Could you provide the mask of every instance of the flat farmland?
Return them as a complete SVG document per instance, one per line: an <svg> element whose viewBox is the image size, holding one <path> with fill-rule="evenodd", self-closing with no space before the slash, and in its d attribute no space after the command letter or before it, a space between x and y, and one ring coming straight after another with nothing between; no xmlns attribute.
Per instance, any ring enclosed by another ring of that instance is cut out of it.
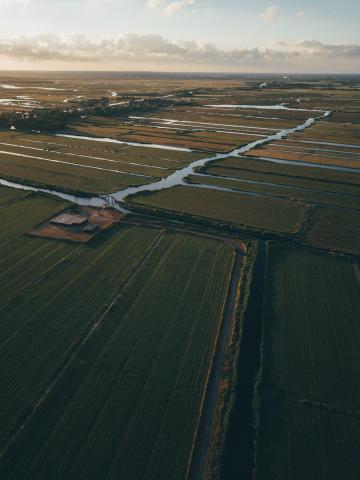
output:
<svg viewBox="0 0 360 480"><path fill-rule="evenodd" d="M318 110L349 111L353 111L360 106L359 82L358 77L351 80L354 88L350 88L345 84L347 80L344 78L337 81L332 78L329 84L325 81L319 78L306 80L292 77L290 81L287 79L282 80L278 78L258 79L253 78L248 81L247 85L239 86L236 88L228 89L216 95L214 90L211 95L196 95L197 100L205 105L210 104L255 105L259 107L269 108L271 106L284 104L295 109L307 109L310 111Z"/></svg>
<svg viewBox="0 0 360 480"><path fill-rule="evenodd" d="M314 479L321 478L334 479L343 478L356 479L360 466L356 453L359 447L359 392L360 386L356 358L360 341L359 331L360 291L354 263L341 259L312 254L307 251L270 243L265 281L264 326L261 378L258 390L260 398L260 420L258 432L255 478L260 479Z"/></svg>
<svg viewBox="0 0 360 480"><path fill-rule="evenodd" d="M191 480L232 480L236 478L259 480L358 480L360 436L359 374L360 321L360 129L360 76L115 73L28 73L3 72L0 83L0 175L3 185L17 182L16 189L0 187L0 478L6 480ZM102 219L110 217L119 221L102 232ZM48 189L46 195L21 188ZM44 236L56 232L63 240Z"/></svg>
<svg viewBox="0 0 360 480"><path fill-rule="evenodd" d="M204 154L169 149L151 148L145 148L141 146L131 146L125 143L119 144L103 141L101 139L93 138L85 139L80 137L48 136L38 134L36 135L21 135L16 138L16 142L22 145L27 146L41 147L48 151L58 151L91 157L105 157L126 164L130 164L134 163L144 167L166 169L171 171L182 167L197 159L204 158Z"/></svg>
<svg viewBox="0 0 360 480"><path fill-rule="evenodd" d="M303 187L297 187L293 185L285 185L268 182L263 182L259 180L254 176L245 180L234 178L219 177L212 175L202 175L191 175L186 178L186 181L192 184L202 185L206 186L209 185L241 192L247 192L250 194L256 194L262 196L269 196L269 198L277 198L281 199L301 201L307 204L319 204L339 206L346 208L356 209L360 210L360 196L351 196L341 195L334 193L314 190Z"/></svg>
<svg viewBox="0 0 360 480"><path fill-rule="evenodd" d="M327 170L316 167L309 167L293 164L289 165L270 162L256 158L240 156L241 157L229 157L223 160L209 163L207 166L199 169L199 172L215 176L248 180L254 180L286 186L291 186L302 187L310 190L329 192L350 195L359 195L360 187L360 177L358 173L354 172L350 172Z"/></svg>
<svg viewBox="0 0 360 480"><path fill-rule="evenodd" d="M293 126L303 123L307 119L316 115L321 115L323 111L315 111L311 110L305 111L295 109L283 110L278 108L278 105L264 105L262 109L258 102L251 104L248 99L244 100L243 104L238 104L233 98L232 101L227 104L218 103L209 105L202 105L202 110L209 114L217 117L242 118L254 118L260 121L263 119L271 121L271 125L282 124Z"/></svg>
<svg viewBox="0 0 360 480"><path fill-rule="evenodd" d="M1 284L8 287L1 289L1 327L0 348L3 361L0 370L2 386L0 400L0 473L2 478L98 478L106 474L106 478L184 478L190 459L207 380L211 366L233 263L233 249L221 241L144 227L120 225L90 244L80 246L21 235L18 226L6 230L7 241L1 248ZM16 203L30 202L32 209L44 217L57 204L60 209L64 203L32 195ZM31 222L23 216L21 233L26 232ZM35 197L39 205L31 203Z"/></svg>
<svg viewBox="0 0 360 480"><path fill-rule="evenodd" d="M207 132L222 133L222 138L232 140L234 135L245 136L265 136L280 130L272 125L265 126L254 120L245 119L241 121L232 119L227 123L211 116L196 114L196 107L192 110L188 110L188 115L178 115L177 110L168 112L164 112L158 116L149 115L135 116L136 115L129 116L129 123L133 126L150 126L164 130L169 129L187 132L202 132L203 136L207 135Z"/></svg>
<svg viewBox="0 0 360 480"><path fill-rule="evenodd" d="M360 420L358 416L349 416L329 411L325 408L313 408L305 402L282 399L277 399L267 396L262 407L263 419L263 426L260 433L257 462L254 478L270 480L301 480L305 478L309 480L316 480L320 479L335 480L346 478L350 480L357 480L359 470L358 451L360 447Z"/></svg>
<svg viewBox="0 0 360 480"><path fill-rule="evenodd" d="M176 75L168 75L156 74L150 78L146 75L129 73L115 73L107 74L91 72L58 72L54 73L50 72L33 74L35 72L12 72L8 74L3 71L0 87L1 99L6 101L0 105L0 111L14 111L39 107L47 108L56 107L61 107L65 105L80 106L82 101L90 100L94 98L109 97L113 103L125 100L130 97L141 99L153 95L166 95L170 93L181 93L185 90L202 88L209 89L240 87L247 84L245 80L233 79L199 78L194 77L180 78Z"/></svg>
<svg viewBox="0 0 360 480"><path fill-rule="evenodd" d="M360 255L360 244L358 240L360 233L360 215L358 211L345 211L340 208L320 207L316 207L311 215L308 228L303 232L304 240L312 245L319 247L342 252L354 255Z"/></svg>
<svg viewBox="0 0 360 480"><path fill-rule="evenodd" d="M10 204L15 201L25 197L29 195L29 192L18 190L16 190L8 188L0 187L0 208L2 208L6 205Z"/></svg>
<svg viewBox="0 0 360 480"><path fill-rule="evenodd" d="M263 157L271 159L278 159L293 162L297 162L298 161L322 165L327 165L344 168L353 169L360 169L360 158L358 152L342 152L336 151L330 153L326 147L313 149L314 148L306 148L306 144L303 144L299 147L294 147L283 144L278 146L275 142L264 147L258 147L246 153L250 157Z"/></svg>
<svg viewBox="0 0 360 480"><path fill-rule="evenodd" d="M148 126L141 124L134 125L133 120L130 124L124 123L124 119L107 119L105 120L101 117L90 117L86 119L69 125L67 132L79 135L87 135L97 137L108 137L123 141L142 143L149 144L149 143L184 148L188 148L197 151L222 152L228 152L232 150L236 147L264 137L263 133L256 134L252 132L245 133L240 136L236 133L202 131L198 128L193 130L177 126L172 127Z"/></svg>
<svg viewBox="0 0 360 480"><path fill-rule="evenodd" d="M128 204L132 207L144 207L148 211L164 212L197 219L202 218L217 225L230 226L261 232L275 232L289 234L296 234L303 224L308 207L294 202L284 200L264 198L233 192L227 192L205 188L198 188L187 186L179 186L149 194L139 195L130 197Z"/></svg>
<svg viewBox="0 0 360 480"><path fill-rule="evenodd" d="M313 128L305 130L304 132L294 134L292 139L297 140L305 140L309 142L315 142L335 143L347 145L347 144L360 147L360 128L359 124L327 122L318 122Z"/></svg>
<svg viewBox="0 0 360 480"><path fill-rule="evenodd" d="M5 178L38 186L58 189L64 191L89 194L102 194L111 193L132 186L141 185L152 182L169 175L175 170L184 166L194 160L199 159L203 155L182 152L136 147L130 147L126 145L116 145L103 142L95 142L78 139L39 135L11 135L3 134L0 139L0 174Z"/></svg>
<svg viewBox="0 0 360 480"><path fill-rule="evenodd" d="M26 192L20 192L16 191L16 195L11 195L5 187L0 187L0 213L1 217L0 240L0 245L2 249L8 242L11 249L11 243L17 236L21 235L43 219L53 216L57 212L62 210L69 205L67 202L60 201L49 198L40 197Z"/></svg>
<svg viewBox="0 0 360 480"><path fill-rule="evenodd" d="M234 114L227 109L222 111L215 110L211 107L203 107L200 105L190 107L165 108L153 115L153 114L142 115L138 120L151 121L156 124L165 123L178 125L185 129L187 124L192 128L199 128L219 130L246 129L250 130L263 129L273 131L277 131L297 126L299 122L297 119L283 118L282 113L265 111L252 109L242 109Z"/></svg>

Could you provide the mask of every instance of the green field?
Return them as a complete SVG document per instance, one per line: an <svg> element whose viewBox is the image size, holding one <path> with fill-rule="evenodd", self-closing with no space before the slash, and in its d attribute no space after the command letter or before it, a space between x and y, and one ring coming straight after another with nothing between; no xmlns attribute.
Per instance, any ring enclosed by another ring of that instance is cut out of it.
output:
<svg viewBox="0 0 360 480"><path fill-rule="evenodd" d="M177 186L173 188L149 194L131 196L129 203L131 207L144 207L150 211L163 211L170 215L176 214L193 219L203 219L220 226L231 226L252 231L263 232L275 232L287 234L295 234L300 228L304 220L307 209L306 205L286 200L258 197L234 192L226 192L201 188L195 188L187 186Z"/></svg>
<svg viewBox="0 0 360 480"><path fill-rule="evenodd" d="M360 185L360 178L358 173L327 170L319 168L294 165L277 164L257 159L252 159L244 157L230 157L223 160L212 163L202 169L200 172L221 176L237 178L247 180L255 180L273 183L286 186L294 186L313 189L322 192L345 193L351 195L359 195Z"/></svg>
<svg viewBox="0 0 360 480"><path fill-rule="evenodd" d="M3 72L0 84L0 178L4 184L18 183L11 188L0 185L0 480L360 480L360 125L360 75L262 75L104 72ZM164 49L181 61L181 53L194 45L177 45L171 50L165 39L130 37L136 56L145 57L148 40L161 64ZM61 40L65 50L78 46L90 59L92 49L81 39ZM104 51L118 48L118 58L128 37L113 41L106 38L101 44ZM34 59L51 47L52 39L36 37ZM302 48L331 54L327 46L309 42ZM156 14L180 5L161 5ZM200 62L206 55L205 49L196 52ZM241 145L245 154L235 154Z"/></svg>
<svg viewBox="0 0 360 480"><path fill-rule="evenodd" d="M1 220L0 235L0 246L2 250L7 243L11 251L13 241L36 224L42 220L52 216L57 212L62 210L70 204L68 202L56 200L52 198L46 198L18 190L14 193L13 201L3 204L0 197L0 216ZM0 187L0 192L3 192L3 187Z"/></svg>
<svg viewBox="0 0 360 480"><path fill-rule="evenodd" d="M260 404L260 422L258 434L255 480L288 479L356 479L360 466L358 454L360 424L359 403L360 385L357 364L354 360L358 355L360 340L359 330L360 290L353 264L347 261L314 254L277 244L270 244L265 286L263 348L261 380L259 388Z"/></svg>
<svg viewBox="0 0 360 480"><path fill-rule="evenodd" d="M235 179L219 177L211 175L209 176L191 175L186 178L189 183L203 185L211 185L223 187L231 189L235 191L251 192L269 196L269 198L282 198L286 200L292 200L301 201L305 203L332 205L355 209L360 209L360 197L343 196L338 194L311 190L304 188L295 188L291 185L287 186L275 184L271 185L264 183L257 183L256 178L252 184L248 181L241 181L241 179Z"/></svg>
<svg viewBox="0 0 360 480"><path fill-rule="evenodd" d="M360 234L360 213L357 211L347 211L339 208L323 207L318 207L312 212L308 228L304 233L304 240L314 246L360 256L360 244L359 240Z"/></svg>
<svg viewBox="0 0 360 480"><path fill-rule="evenodd" d="M0 408L0 477L13 479L84 478L183 478L188 467L207 379L212 359L233 261L232 248L215 240L142 227L120 226L86 246L26 237L20 234L19 223L6 229L7 242L1 252L1 284L6 281L8 286L1 291L1 327L0 350L3 360L0 372L1 385ZM18 211L28 202L38 211L54 210L54 205L62 203L31 195L29 199L15 201ZM22 219L22 233L31 225Z"/></svg>
<svg viewBox="0 0 360 480"><path fill-rule="evenodd" d="M31 134L19 134L0 132L0 176L6 179L45 188L55 189L66 192L74 192L88 195L107 194L122 190L127 187L147 184L167 176L191 162L207 155L153 148L131 147L125 144L117 144L49 135Z"/></svg>
<svg viewBox="0 0 360 480"><path fill-rule="evenodd" d="M131 186L145 184L154 181L153 177L138 176L116 172L71 165L66 163L54 163L48 158L52 155L46 155L44 160L40 160L2 153L0 156L0 176L6 179L43 188L57 189L65 192L84 193L89 195L94 194L104 194L113 192ZM58 155L58 160L64 161L64 157Z"/></svg>

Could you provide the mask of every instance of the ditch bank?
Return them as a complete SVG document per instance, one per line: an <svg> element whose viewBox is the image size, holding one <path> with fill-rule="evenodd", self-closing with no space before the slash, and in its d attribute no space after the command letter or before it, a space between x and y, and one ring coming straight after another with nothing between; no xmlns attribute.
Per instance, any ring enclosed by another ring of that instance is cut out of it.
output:
<svg viewBox="0 0 360 480"><path fill-rule="evenodd" d="M244 258L243 245L234 248L234 260L231 277L229 284L227 298L224 307L222 321L219 332L211 369L205 395L201 414L188 471L187 478L197 480L201 480L206 478L205 474L210 450L212 442L212 437L220 388L225 362L230 331L233 329L233 324L236 319L236 312L238 301L238 295L242 269L244 262Z"/></svg>
<svg viewBox="0 0 360 480"><path fill-rule="evenodd" d="M255 447L257 415L255 397L256 384L261 364L261 353L263 318L263 301L266 259L266 247L265 242L259 240L257 256L254 265L249 297L243 320L243 326L237 363L236 382L233 403L228 419L223 451L218 475L212 478L220 478L224 480L231 480L235 478L248 479L252 478L255 460Z"/></svg>

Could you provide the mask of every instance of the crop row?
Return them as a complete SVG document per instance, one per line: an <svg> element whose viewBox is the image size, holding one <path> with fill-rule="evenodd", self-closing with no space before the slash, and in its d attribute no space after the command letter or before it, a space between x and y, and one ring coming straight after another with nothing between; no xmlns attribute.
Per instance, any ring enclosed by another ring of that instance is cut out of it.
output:
<svg viewBox="0 0 360 480"><path fill-rule="evenodd" d="M196 217L203 217L209 220L224 224L239 226L251 230L272 231L282 233L296 233L299 229L303 222L307 208L305 205L286 200L282 200L274 198L262 198L234 192L227 192L211 189L180 186L150 194L138 195L131 198L131 206L144 206L154 209L159 209L169 212L176 212Z"/></svg>
<svg viewBox="0 0 360 480"><path fill-rule="evenodd" d="M5 314L11 318L19 312L27 312L26 324L22 325L10 349L6 344L6 377L3 381L4 414L3 421L18 415L34 401L66 356L71 348L109 300L110 293L118 292L124 275L134 268L133 262L144 249L144 241L157 243L128 288L106 315L103 324L80 349L73 361L0 463L0 472L6 477L10 472L16 478L80 478L185 478L204 391L220 321L232 263L232 250L223 243L179 234L166 234L161 237L153 230L130 228L117 233L99 250L89 251L45 285L37 285L37 300L30 302L30 293Z"/></svg>
<svg viewBox="0 0 360 480"><path fill-rule="evenodd" d="M202 185L212 185L251 193L256 193L262 195L266 195L270 197L283 198L289 200L293 200L302 201L307 203L320 204L339 206L347 208L360 209L360 196L354 197L348 197L340 194L310 190L302 187L298 188L293 188L290 184L289 186L274 184L270 185L253 180L253 183L239 179L233 179L224 177L210 176L200 176L192 175L186 178L189 182Z"/></svg>
<svg viewBox="0 0 360 480"><path fill-rule="evenodd" d="M153 181L153 177L143 177L102 170L84 168L80 166L52 162L0 153L0 175L19 178L19 181L26 180L33 180L39 183L63 187L68 190L71 188L79 190L83 189L90 193L96 193L99 189L101 193L110 193L130 185L140 185Z"/></svg>
<svg viewBox="0 0 360 480"><path fill-rule="evenodd" d="M74 257L71 262L66 262L53 275L29 286L12 302L6 304L1 310L1 326L0 347L3 360L1 371L1 414L0 418L1 442L12 431L48 383L93 322L98 318L124 282L136 263L140 261L143 252L152 242L158 233L146 230L123 229L104 246L83 247L80 255Z"/></svg>
<svg viewBox="0 0 360 480"><path fill-rule="evenodd" d="M20 199L9 204L0 209L1 226L0 229L0 245L2 249L7 242L12 242L15 237L23 233L43 219L51 216L58 211L64 209L67 204L67 202L55 200L38 196L33 194L20 197Z"/></svg>
<svg viewBox="0 0 360 480"><path fill-rule="evenodd" d="M19 154L19 158L24 158L29 163L41 164L49 166L48 164L66 166L78 168L83 168L87 174L92 173L93 169L97 172L111 172L113 176L119 174L128 175L130 179L135 180L134 176L139 175L153 176L160 177L166 173L166 169L156 169L150 166L134 165L132 163L120 161L117 159L113 159L103 156L91 156L72 152L60 151L56 149L48 151L37 145L35 150L33 145L21 145L16 142L11 144L4 145L0 142L0 150L4 152L10 152L10 159L17 154ZM7 155L3 152L2 157ZM57 164L54 162L61 162Z"/></svg>
<svg viewBox="0 0 360 480"><path fill-rule="evenodd" d="M261 380L259 389L260 403L260 420L257 445L256 480L288 478L296 479L340 478L355 479L360 466L358 453L360 424L359 409L360 384L356 359L358 355L360 344L359 326L360 292L353 264L343 260L310 253L281 245L271 244L269 254L265 285L264 324Z"/></svg>

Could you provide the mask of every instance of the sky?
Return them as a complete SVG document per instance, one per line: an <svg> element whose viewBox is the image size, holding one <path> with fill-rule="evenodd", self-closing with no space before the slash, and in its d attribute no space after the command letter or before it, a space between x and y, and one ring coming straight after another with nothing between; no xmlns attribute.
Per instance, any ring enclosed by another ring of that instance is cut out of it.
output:
<svg viewBox="0 0 360 480"><path fill-rule="evenodd" d="M280 0L276 1L260 0L247 1L243 0L0 0L0 69L79 70L132 70L216 72L360 73L360 2L356 0Z"/></svg>

